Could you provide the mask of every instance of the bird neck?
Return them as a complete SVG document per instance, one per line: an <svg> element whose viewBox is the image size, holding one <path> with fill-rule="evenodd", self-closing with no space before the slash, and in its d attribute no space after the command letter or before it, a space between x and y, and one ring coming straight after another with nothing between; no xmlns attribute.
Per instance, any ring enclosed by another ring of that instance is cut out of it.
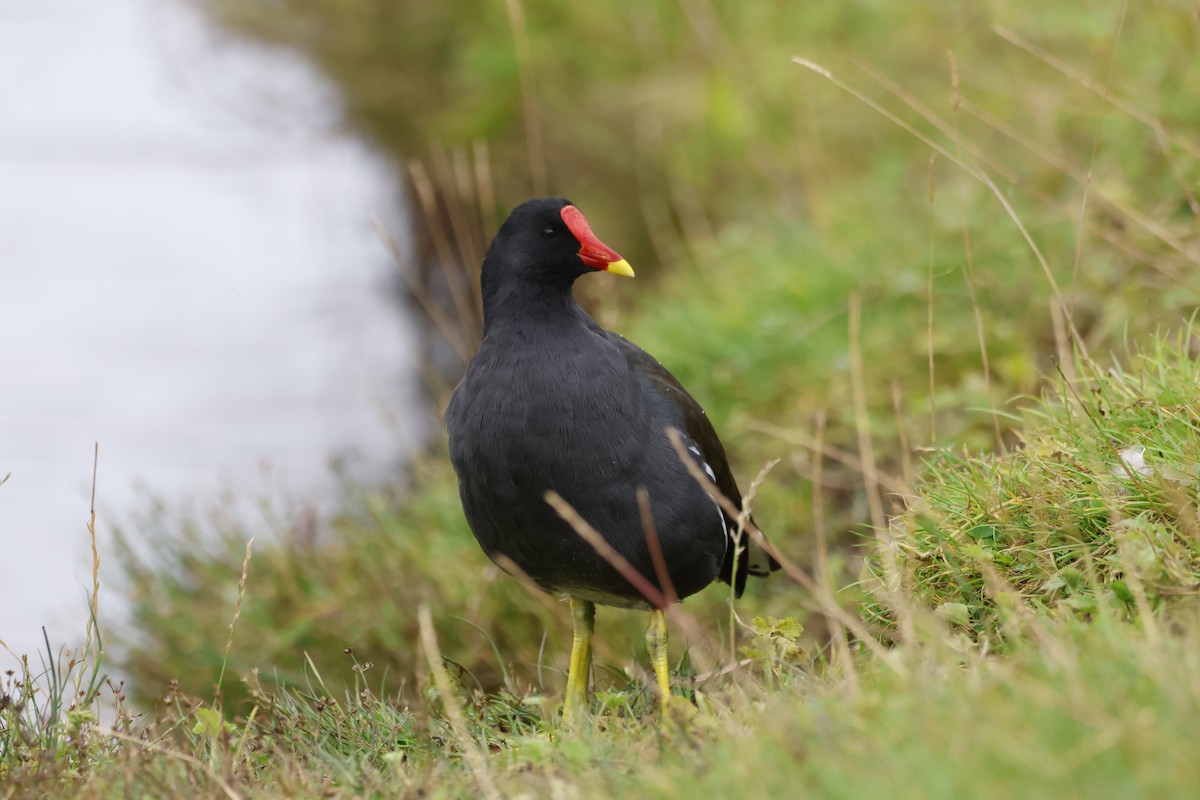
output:
<svg viewBox="0 0 1200 800"><path fill-rule="evenodd" d="M557 285L509 279L504 281L489 281L485 271L482 287L485 337L491 331L504 328L553 327L570 326L585 323L590 318L574 298L570 284Z"/></svg>

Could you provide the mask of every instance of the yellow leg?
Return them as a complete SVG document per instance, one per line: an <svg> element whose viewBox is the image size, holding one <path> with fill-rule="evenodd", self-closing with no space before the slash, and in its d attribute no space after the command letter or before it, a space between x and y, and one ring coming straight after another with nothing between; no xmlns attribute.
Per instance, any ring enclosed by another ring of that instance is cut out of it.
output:
<svg viewBox="0 0 1200 800"><path fill-rule="evenodd" d="M656 676L660 697L661 709L665 716L670 695L668 653L668 634L666 618L664 612L660 609L654 609L651 613L650 623L646 633L646 643Z"/></svg>
<svg viewBox="0 0 1200 800"><path fill-rule="evenodd" d="M564 718L569 724L588 710L588 693L592 656L592 637L594 630L595 605L590 601L583 600L572 597L569 601L573 619L573 640L564 707Z"/></svg>

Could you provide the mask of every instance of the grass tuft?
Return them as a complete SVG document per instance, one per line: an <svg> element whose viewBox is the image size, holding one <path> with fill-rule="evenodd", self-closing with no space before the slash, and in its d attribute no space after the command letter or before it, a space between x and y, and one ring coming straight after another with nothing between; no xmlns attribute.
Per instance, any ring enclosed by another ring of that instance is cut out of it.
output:
<svg viewBox="0 0 1200 800"><path fill-rule="evenodd" d="M1194 393L1200 368L1193 355L1194 327L1190 323L1172 337L1154 339L1147 349L1103 371L1084 361L1077 368L1080 378L1068 382L1065 378L1025 415L1020 448L1001 454L940 451L931 457L907 511L893 522L893 553L914 595L956 628L997 643L1013 630L1018 606L1038 616L1111 616L1141 620L1148 626L1194 603L1200 592L1200 527L1195 496L1200 473L1200 413ZM870 604L878 621L892 618L883 604ZM876 583L882 579L876 560L870 570Z"/></svg>

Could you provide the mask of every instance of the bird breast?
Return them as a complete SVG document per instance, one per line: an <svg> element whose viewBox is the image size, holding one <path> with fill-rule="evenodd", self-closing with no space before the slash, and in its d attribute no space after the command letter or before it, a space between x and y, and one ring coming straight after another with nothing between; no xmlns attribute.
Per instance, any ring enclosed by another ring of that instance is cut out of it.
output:
<svg viewBox="0 0 1200 800"><path fill-rule="evenodd" d="M628 461L636 454L639 435L651 426L642 397L623 362L611 357L557 358L549 356L543 347L536 353L514 349L500 357L475 361L483 367L469 372L456 394L448 418L453 446L469 447L476 452L459 454L471 459L487 459L493 468L524 472L589 472L597 480L630 466Z"/></svg>

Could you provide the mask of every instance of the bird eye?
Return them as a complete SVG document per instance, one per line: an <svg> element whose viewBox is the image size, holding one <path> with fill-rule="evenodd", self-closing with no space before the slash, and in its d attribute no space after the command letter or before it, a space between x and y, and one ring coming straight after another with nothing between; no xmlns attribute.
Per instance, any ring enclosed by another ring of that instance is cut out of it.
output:
<svg viewBox="0 0 1200 800"><path fill-rule="evenodd" d="M555 238L556 232L552 227L546 227L542 232L543 238L548 239Z"/></svg>

